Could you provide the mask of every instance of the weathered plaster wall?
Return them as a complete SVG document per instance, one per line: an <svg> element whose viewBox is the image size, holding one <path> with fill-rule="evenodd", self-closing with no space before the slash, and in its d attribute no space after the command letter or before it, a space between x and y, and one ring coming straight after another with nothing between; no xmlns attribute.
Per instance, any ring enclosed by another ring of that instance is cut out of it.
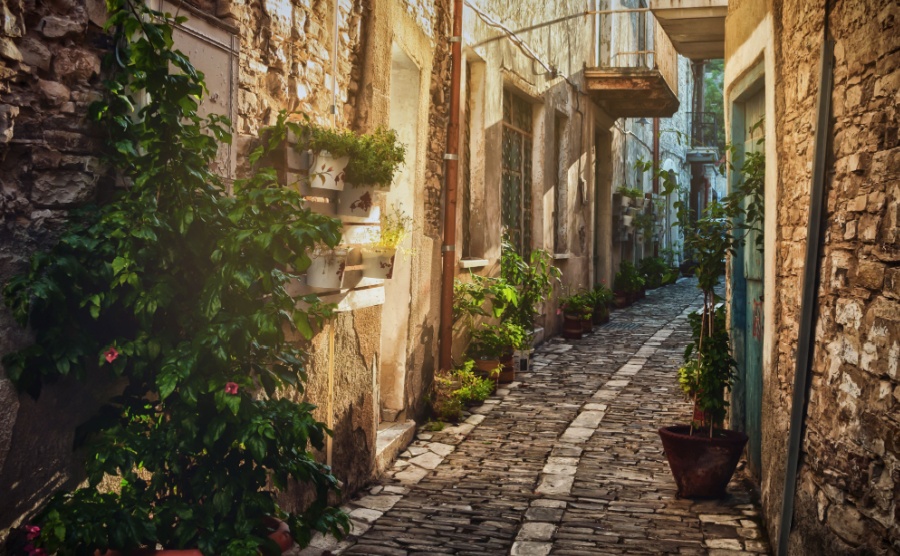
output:
<svg viewBox="0 0 900 556"><path fill-rule="evenodd" d="M895 278L900 254L898 215L900 164L897 113L900 36L896 27L900 12L895 2L834 2L793 0L761 7L746 1L731 4L726 33L726 86L737 84L757 67L764 67L767 96L766 275L766 339L772 355L764 359L762 500L770 536L777 539L782 490L806 240L821 39L827 17L829 35L836 40L831 132L827 152L827 207L817 304L818 312L812 368L813 372L790 549L791 554L897 554L900 550L900 445L898 361L900 357L900 295Z"/></svg>
<svg viewBox="0 0 900 556"><path fill-rule="evenodd" d="M533 139L532 162L532 247L554 251L554 208L560 194L562 243L558 251L568 257L557 261L564 274L564 283L571 288L587 287L592 281L593 240L591 231L594 217L592 144L595 108L580 91L584 89L581 68L592 63L593 19L581 17L515 34L532 53L527 54L513 43L504 30L493 24L498 23L513 31L576 13L577 9L565 3L545 2L512 3L496 0L472 2L483 15L468 7L464 10L464 43L473 81L470 89L475 97L467 104L475 116L470 140L473 147L471 218L467 224L460 218L460 225L469 227L472 239L470 256L486 258L490 262L484 273L495 273L500 252L500 234L502 155L503 90L510 90L532 104ZM558 326L553 299L544 306L546 318L541 322L552 333ZM558 119L566 123L562 135L563 155L557 167L555 131ZM586 199L581 195L580 179L589 195ZM456 253L462 253L462 233Z"/></svg>

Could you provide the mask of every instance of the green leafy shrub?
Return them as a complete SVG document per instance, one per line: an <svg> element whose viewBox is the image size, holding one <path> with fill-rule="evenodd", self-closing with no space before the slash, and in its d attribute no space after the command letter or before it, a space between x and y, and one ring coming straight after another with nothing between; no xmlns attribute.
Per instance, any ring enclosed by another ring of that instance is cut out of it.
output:
<svg viewBox="0 0 900 556"><path fill-rule="evenodd" d="M572 316L579 316L584 319L591 318L595 305L593 297L590 292L580 292L560 298L560 310L566 314Z"/></svg>
<svg viewBox="0 0 900 556"><path fill-rule="evenodd" d="M510 241L508 234L504 233L502 242L501 259L501 278L516 289L518 302L507 304L502 316L503 320L510 320L527 331L534 330L535 320L539 314L537 307L552 294L554 286L559 284L562 274L559 268L553 265L552 257L547 251L539 249L532 250L526 259L520 255Z"/></svg>
<svg viewBox="0 0 900 556"><path fill-rule="evenodd" d="M474 327L476 318L483 317L500 318L517 307L520 302L519 293L517 289L501 277L486 277L470 272L468 282L457 278L454 282L454 292L452 309L455 321L462 321L470 328Z"/></svg>
<svg viewBox="0 0 900 556"><path fill-rule="evenodd" d="M431 400L432 412L439 420L457 422L461 418L463 409L467 406L487 399L494 390L495 384L491 379L478 376L473 372L474 361L468 360L460 367L455 368L449 372L438 371L434 380Z"/></svg>
<svg viewBox="0 0 900 556"><path fill-rule="evenodd" d="M280 394L289 388L302 392L308 355L285 337L288 329L309 338L332 310L309 295L301 309L284 287L310 265L308 252L317 243L334 246L340 239L340 222L308 210L298 193L277 183L274 169L259 167L249 179L235 182L233 196L210 170L220 143L230 141L227 120L214 116L204 119L196 113L205 90L202 78L182 53L173 50L172 19L130 0L111 0L108 29L115 29L114 75L107 83L107 98L91 107L92 119L106 132L110 165L122 175L127 187L117 188L110 202L74 213L67 230L52 250L35 254L30 271L9 281L3 294L18 321L34 332L35 344L3 359L8 375L21 388L37 398L44 383L70 374L82 379L102 371L121 378L126 387L85 426L87 486L55 495L34 519L43 529L35 544L57 555L91 554L111 548L128 551L139 547L198 548L206 555L278 554L281 550L267 537L266 516L284 517L301 546L315 530L339 535L348 528L348 517L327 502L338 483L328 467L317 462L310 449L323 449L328 429L312 417L313 406L292 401ZM285 514L276 504L275 489L285 489L291 480L309 486L317 497L303 513ZM254 165L286 139L284 116L249 158ZM119 481L119 489L111 493L98 488L104 476ZM133 92L146 91L147 104L135 114Z"/></svg>
<svg viewBox="0 0 900 556"><path fill-rule="evenodd" d="M663 285L663 278L670 272L670 268L662 257L645 257L640 262L638 268L648 288L657 288Z"/></svg>
<svg viewBox="0 0 900 556"><path fill-rule="evenodd" d="M697 427L721 426L727 411L728 403L724 395L732 386L737 370L737 363L732 356L730 348L730 339L726 324L726 314L724 306L719 305L715 312L715 321L711 324L703 321L703 312L688 315L693 335L693 342L686 347L683 364L678 373L679 384L686 396L692 401L703 416L703 421L693 423Z"/></svg>
<svg viewBox="0 0 900 556"><path fill-rule="evenodd" d="M645 284L644 278L634 264L626 260L621 262L619 270L614 279L613 290L617 292L636 293L641 291Z"/></svg>
<svg viewBox="0 0 900 556"><path fill-rule="evenodd" d="M522 327L509 321L502 321L498 324L483 323L472 331L472 340L468 349L469 355L476 359L498 359L510 354L515 350L527 348L528 336Z"/></svg>
<svg viewBox="0 0 900 556"><path fill-rule="evenodd" d="M373 133L360 136L350 153L350 160L345 170L346 181L353 185L388 185L392 182L397 169L405 161L406 147L399 140L394 130L380 127Z"/></svg>
<svg viewBox="0 0 900 556"><path fill-rule="evenodd" d="M612 301L614 296L612 290L603 284L597 284L588 294L590 302L592 303L594 308L601 307L608 307Z"/></svg>

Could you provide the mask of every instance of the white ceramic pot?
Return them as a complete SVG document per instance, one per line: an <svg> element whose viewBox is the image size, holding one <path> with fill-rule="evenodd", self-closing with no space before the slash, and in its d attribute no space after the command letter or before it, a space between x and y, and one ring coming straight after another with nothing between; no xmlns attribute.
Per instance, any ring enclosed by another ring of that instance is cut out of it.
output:
<svg viewBox="0 0 900 556"><path fill-rule="evenodd" d="M623 226L627 229L632 227L633 217L633 216L627 214L622 217Z"/></svg>
<svg viewBox="0 0 900 556"><path fill-rule="evenodd" d="M367 278L384 279L390 279L392 278L396 255L396 249L380 248L362 248L361 252L362 256L362 276Z"/></svg>
<svg viewBox="0 0 900 556"><path fill-rule="evenodd" d="M644 197L640 197L636 199L634 199L634 207L638 209L638 210L642 210L644 206L645 202L645 198Z"/></svg>
<svg viewBox="0 0 900 556"><path fill-rule="evenodd" d="M332 250L317 250L312 253L311 257L312 261L307 271L307 285L315 288L332 290L341 289L346 265L346 260L349 253L349 249L336 249Z"/></svg>
<svg viewBox="0 0 900 556"><path fill-rule="evenodd" d="M347 183L345 188L338 195L337 214L344 217L345 221L364 223L379 223L381 211L379 203L382 193L379 189L368 187L357 187Z"/></svg>
<svg viewBox="0 0 900 556"><path fill-rule="evenodd" d="M336 158L327 151L318 151L315 155L313 164L309 171L310 175L310 185L315 188L333 190L343 190L344 186L344 170L349 162L349 156L344 156Z"/></svg>
<svg viewBox="0 0 900 556"><path fill-rule="evenodd" d="M630 207L633 203L634 200L630 197L625 195L620 195L621 202L621 206L625 208Z"/></svg>

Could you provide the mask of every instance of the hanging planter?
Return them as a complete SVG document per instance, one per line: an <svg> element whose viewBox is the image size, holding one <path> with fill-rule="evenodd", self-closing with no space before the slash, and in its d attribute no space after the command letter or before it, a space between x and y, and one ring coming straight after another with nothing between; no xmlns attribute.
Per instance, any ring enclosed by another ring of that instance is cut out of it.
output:
<svg viewBox="0 0 900 556"><path fill-rule="evenodd" d="M316 288L333 290L337 289L341 289L346 265L346 260L349 253L349 249L334 249L330 250L322 249L316 249L311 256L312 261L307 271L307 285Z"/></svg>
<svg viewBox="0 0 900 556"><path fill-rule="evenodd" d="M319 151L315 153L314 163L310 170L310 185L315 188L331 190L343 190L344 186L344 169L350 161L349 156L346 155L337 157L328 151Z"/></svg>
<svg viewBox="0 0 900 556"><path fill-rule="evenodd" d="M633 228L633 216L629 215L630 214L626 214L622 216L622 220L623 226L624 228L629 229Z"/></svg>
<svg viewBox="0 0 900 556"><path fill-rule="evenodd" d="M382 189L374 187L361 187L349 184L344 184L348 186L341 190L338 196L337 214L348 219L360 222L370 222L377 221L380 217L380 206L379 202L382 195Z"/></svg>
<svg viewBox="0 0 900 556"><path fill-rule="evenodd" d="M387 248L365 247L361 249L363 270L362 271L362 277L387 280L392 278L396 255L396 248Z"/></svg>

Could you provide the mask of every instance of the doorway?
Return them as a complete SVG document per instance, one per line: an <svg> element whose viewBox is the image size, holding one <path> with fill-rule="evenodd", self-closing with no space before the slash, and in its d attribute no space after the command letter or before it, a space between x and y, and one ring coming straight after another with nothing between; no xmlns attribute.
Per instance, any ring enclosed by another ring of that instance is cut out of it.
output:
<svg viewBox="0 0 900 556"><path fill-rule="evenodd" d="M411 257L398 254L392 279L384 282L385 297L382 315L381 356L378 385L379 411L378 420L390 422L405 419L406 400L406 382L411 292ZM417 204L416 186L417 152L417 134L419 115L421 71L412 59L395 43L392 48L392 59L390 89L390 110L389 127L396 131L400 142L407 146L405 161L400 167L385 201L386 207L393 206L414 217ZM400 247L410 247L406 244Z"/></svg>
<svg viewBox="0 0 900 556"><path fill-rule="evenodd" d="M748 448L748 462L754 475L760 476L761 460L761 419L763 376L762 360L765 316L764 311L764 254L758 246L759 231L751 229L733 260L732 279L733 283L732 318L735 359L738 363L738 380L732 396L732 426L745 432L749 437ZM735 170L732 174L732 185L743 178L739 171L740 166L748 153L764 152L765 93L761 82L757 91L747 94L734 105L732 135L733 140L739 147Z"/></svg>

